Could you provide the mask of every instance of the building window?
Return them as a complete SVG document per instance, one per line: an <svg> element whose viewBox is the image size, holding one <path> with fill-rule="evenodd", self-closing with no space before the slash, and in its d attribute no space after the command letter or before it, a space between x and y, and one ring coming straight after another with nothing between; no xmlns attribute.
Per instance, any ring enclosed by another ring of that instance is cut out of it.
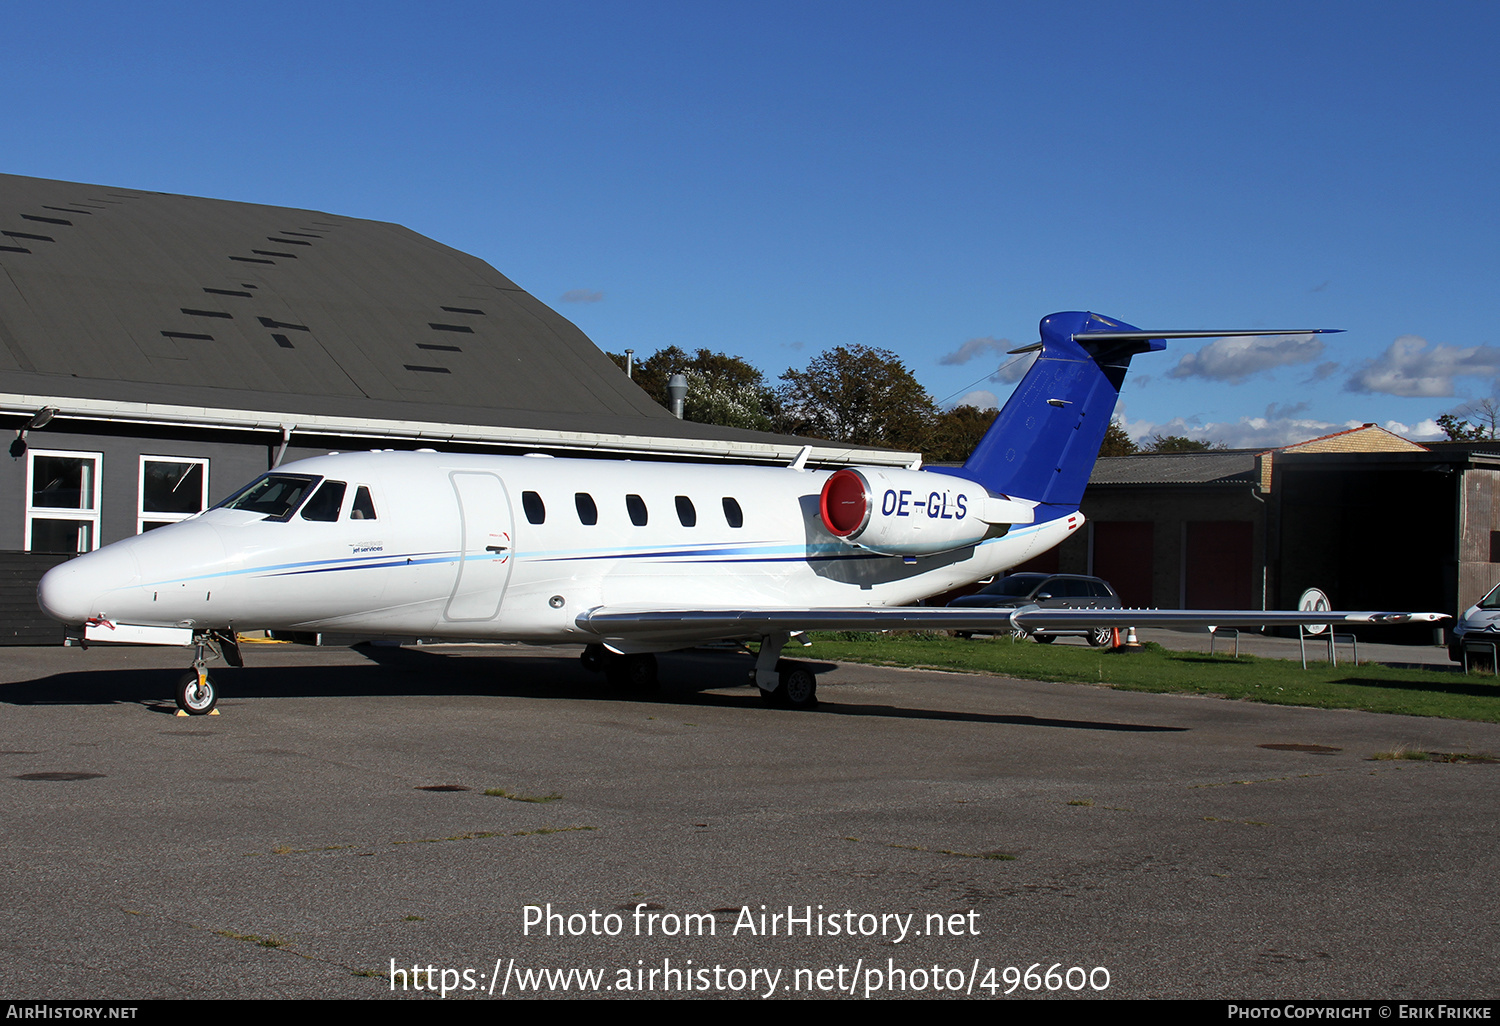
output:
<svg viewBox="0 0 1500 1026"><path fill-rule="evenodd" d="M141 456L138 486L138 511L137 534L186 519L207 509L208 483L208 460L180 457Z"/></svg>
<svg viewBox="0 0 1500 1026"><path fill-rule="evenodd" d="M87 552L97 548L99 543L100 473L102 454L29 449L27 453L27 501L25 523L25 546L28 551L63 553Z"/></svg>

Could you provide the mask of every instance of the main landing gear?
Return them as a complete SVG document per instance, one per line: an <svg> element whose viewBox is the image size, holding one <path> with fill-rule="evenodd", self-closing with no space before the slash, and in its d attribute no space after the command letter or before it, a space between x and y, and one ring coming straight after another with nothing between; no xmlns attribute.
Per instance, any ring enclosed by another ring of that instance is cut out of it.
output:
<svg viewBox="0 0 1500 1026"><path fill-rule="evenodd" d="M762 639L755 667L750 676L767 705L805 709L817 705L816 675L806 663L778 658L790 637L786 632ZM611 652L601 644L586 645L579 658L584 668L594 673L603 673L611 684L623 690L638 694L649 692L658 686L656 657L650 653L619 654Z"/></svg>
<svg viewBox="0 0 1500 1026"><path fill-rule="evenodd" d="M790 638L789 633L779 633L762 639L752 679L759 689L763 700L767 705L806 709L817 706L816 676L806 664L796 661L779 659L780 653Z"/></svg>
<svg viewBox="0 0 1500 1026"><path fill-rule="evenodd" d="M207 671L206 664L211 657L222 657L229 666L242 667L243 662L234 632L198 631L193 634L195 657L191 669L178 680L174 696L180 715L216 715L217 693L215 683Z"/></svg>

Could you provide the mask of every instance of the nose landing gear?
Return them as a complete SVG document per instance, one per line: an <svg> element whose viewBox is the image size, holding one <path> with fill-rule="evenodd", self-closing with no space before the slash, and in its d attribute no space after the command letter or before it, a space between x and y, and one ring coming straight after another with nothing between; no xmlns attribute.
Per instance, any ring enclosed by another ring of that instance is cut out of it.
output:
<svg viewBox="0 0 1500 1026"><path fill-rule="evenodd" d="M178 709L177 715L218 715L216 708L218 694L215 685L206 668L209 659L215 657L223 658L228 665L237 667L244 666L236 635L231 631L200 631L193 634L195 657L191 669L178 681L174 696Z"/></svg>

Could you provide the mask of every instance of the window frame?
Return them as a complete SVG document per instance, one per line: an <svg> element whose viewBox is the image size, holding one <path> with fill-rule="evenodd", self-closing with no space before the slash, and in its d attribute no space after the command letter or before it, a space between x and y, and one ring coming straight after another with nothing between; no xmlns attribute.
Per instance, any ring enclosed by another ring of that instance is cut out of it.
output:
<svg viewBox="0 0 1500 1026"><path fill-rule="evenodd" d="M102 499L102 452L61 450L28 448L25 487L25 503L23 548L28 552L33 551L33 521L37 519L71 521L89 525L89 546L85 549L76 549L75 552L92 551L100 547L100 526ZM37 456L87 460L93 463L93 477L89 507L55 507L34 505L35 463Z"/></svg>
<svg viewBox="0 0 1500 1026"><path fill-rule="evenodd" d="M210 459L200 457L174 456L142 454L138 460L136 534L145 533L147 523L163 526L185 520L200 514L208 509ZM148 461L160 463L199 464L202 468L201 492L198 512L184 514L180 513L150 512L145 510L145 491L146 465Z"/></svg>

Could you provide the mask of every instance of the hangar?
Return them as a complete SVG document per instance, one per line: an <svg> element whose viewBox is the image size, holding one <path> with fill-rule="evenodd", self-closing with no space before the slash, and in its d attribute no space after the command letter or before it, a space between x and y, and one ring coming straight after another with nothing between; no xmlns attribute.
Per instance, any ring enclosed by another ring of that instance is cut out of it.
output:
<svg viewBox="0 0 1500 1026"><path fill-rule="evenodd" d="M60 642L63 633L35 609L35 583L46 569L72 554L193 515L279 462L340 450L389 447L759 462L789 462L804 440L679 421L653 402L575 326L486 263L397 225L320 212L0 174L0 422L11 431L0 515L0 644ZM815 443L811 462L905 464L914 455Z"/></svg>
<svg viewBox="0 0 1500 1026"><path fill-rule="evenodd" d="M1500 453L1485 451L1495 443L1413 443L1370 423L1360 427L1272 450L1227 450L1101 458L1096 466L1081 506L1089 527L1025 569L1093 574L1111 581L1127 605L1172 608L1294 608L1305 588L1320 587L1339 608L1430 610L1458 614L1500 582ZM1432 641L1430 627L1382 628L1386 640Z"/></svg>

